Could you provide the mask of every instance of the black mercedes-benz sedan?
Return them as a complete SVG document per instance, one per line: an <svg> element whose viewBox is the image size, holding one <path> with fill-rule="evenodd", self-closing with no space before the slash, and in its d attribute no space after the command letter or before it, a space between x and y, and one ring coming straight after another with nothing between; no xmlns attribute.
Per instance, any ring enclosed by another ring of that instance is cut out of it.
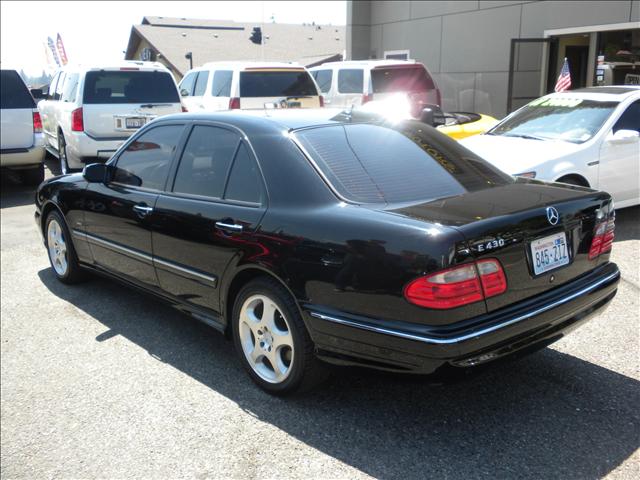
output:
<svg viewBox="0 0 640 480"><path fill-rule="evenodd" d="M610 260L615 215L610 194L583 188L510 177L434 129L414 120L391 123L361 120L348 113L269 111L253 113L179 114L154 120L125 142L107 163L86 165L84 172L46 180L37 190L36 215L53 270L60 281L71 284L81 280L86 271L99 272L156 295L232 338L240 359L253 380L268 392L284 394L314 385L326 374L325 362L402 372L425 373L456 371L549 345L602 309L615 297L620 272Z"/></svg>

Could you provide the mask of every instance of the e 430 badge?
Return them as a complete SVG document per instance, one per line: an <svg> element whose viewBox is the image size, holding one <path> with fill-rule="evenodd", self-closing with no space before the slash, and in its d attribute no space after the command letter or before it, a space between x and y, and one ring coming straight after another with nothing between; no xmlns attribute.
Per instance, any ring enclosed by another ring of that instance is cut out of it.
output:
<svg viewBox="0 0 640 480"><path fill-rule="evenodd" d="M472 248L478 251L478 252L482 252L502 247L506 245L505 239L500 238L485 242L476 243Z"/></svg>

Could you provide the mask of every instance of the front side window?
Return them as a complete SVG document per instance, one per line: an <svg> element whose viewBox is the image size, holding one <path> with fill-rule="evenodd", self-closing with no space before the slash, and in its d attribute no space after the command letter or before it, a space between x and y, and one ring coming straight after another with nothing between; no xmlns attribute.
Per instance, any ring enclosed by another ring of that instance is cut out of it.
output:
<svg viewBox="0 0 640 480"><path fill-rule="evenodd" d="M203 96L205 92L209 74L208 70L199 72L195 85L193 96Z"/></svg>
<svg viewBox="0 0 640 480"><path fill-rule="evenodd" d="M186 75L180 83L179 89L181 96L191 96L193 93L194 86L198 73L199 72L191 72Z"/></svg>
<svg viewBox="0 0 640 480"><path fill-rule="evenodd" d="M53 99L56 100L60 100L62 95L63 90L67 76L65 72L62 72L58 80L55 90Z"/></svg>
<svg viewBox="0 0 640 480"><path fill-rule="evenodd" d="M318 168L341 197L359 203L408 203L425 202L514 182L511 177L501 172L448 138L424 131L424 124L416 121L405 121L393 125L351 124L305 129L295 134Z"/></svg>
<svg viewBox="0 0 640 480"><path fill-rule="evenodd" d="M627 107L625 111L620 117L616 123L613 128L614 133L620 130L631 130L635 131L640 132L640 100L637 100Z"/></svg>
<svg viewBox="0 0 640 480"><path fill-rule="evenodd" d="M232 81L233 71L225 71L219 70L214 73L212 85L212 96L217 97L230 97L231 93L231 85Z"/></svg>
<svg viewBox="0 0 640 480"><path fill-rule="evenodd" d="M285 97L314 96L318 95L317 89L311 77L307 71L303 70L287 70L283 71L245 71L240 73L240 97Z"/></svg>
<svg viewBox="0 0 640 480"><path fill-rule="evenodd" d="M118 158L112 179L115 183L158 190L163 190L165 185L170 166L184 128L183 125L167 125L153 128L143 133L132 142Z"/></svg>
<svg viewBox="0 0 640 480"><path fill-rule="evenodd" d="M332 70L320 70L314 72L314 77L319 88L322 93L326 93L330 91L332 83Z"/></svg>
<svg viewBox="0 0 640 480"><path fill-rule="evenodd" d="M542 140L559 140L578 144L586 142L596 134L618 105L619 102L588 100L566 94L568 95L549 95L533 101L499 124L486 134L494 135Z"/></svg>
<svg viewBox="0 0 640 480"><path fill-rule="evenodd" d="M208 126L195 126L190 135L180 161L173 188L173 192L216 198L222 198L229 168L240 141L240 136L234 132L223 128Z"/></svg>
<svg viewBox="0 0 640 480"><path fill-rule="evenodd" d="M361 69L341 69L338 73L338 93L356 93L361 94L363 93L364 71Z"/></svg>
<svg viewBox="0 0 640 480"><path fill-rule="evenodd" d="M129 70L122 71L91 71L86 74L83 100L85 104L115 104L158 103L179 103L180 101L174 81L170 73L166 72Z"/></svg>

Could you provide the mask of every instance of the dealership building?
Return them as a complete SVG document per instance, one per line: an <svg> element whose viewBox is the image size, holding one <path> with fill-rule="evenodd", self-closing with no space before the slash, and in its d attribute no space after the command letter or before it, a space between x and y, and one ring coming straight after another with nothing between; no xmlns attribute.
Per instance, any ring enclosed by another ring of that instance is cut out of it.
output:
<svg viewBox="0 0 640 480"><path fill-rule="evenodd" d="M414 59L424 63L433 75L442 91L443 107L451 111L475 111L500 117L539 96L553 90L565 58L569 64L573 89L584 86L640 83L640 1L479 1L349 1L347 6L346 59Z"/></svg>

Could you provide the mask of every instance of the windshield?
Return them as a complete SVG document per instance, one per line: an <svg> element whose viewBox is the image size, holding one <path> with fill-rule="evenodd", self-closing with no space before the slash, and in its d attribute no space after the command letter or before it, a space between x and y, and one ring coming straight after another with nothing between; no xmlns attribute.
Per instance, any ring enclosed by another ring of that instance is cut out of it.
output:
<svg viewBox="0 0 640 480"><path fill-rule="evenodd" d="M176 86L170 73L166 72L144 71L91 71L86 74L84 89L84 104L118 104L141 103L180 103Z"/></svg>
<svg viewBox="0 0 640 480"><path fill-rule="evenodd" d="M287 97L310 96L318 96L318 91L311 77L307 71L293 70L288 71L250 71L240 73L240 97Z"/></svg>
<svg viewBox="0 0 640 480"><path fill-rule="evenodd" d="M547 140L560 140L575 143L582 143L587 141L595 135L617 106L619 102L587 100L569 96L558 96L552 95L535 100L504 121L488 132L487 134Z"/></svg>
<svg viewBox="0 0 640 480"><path fill-rule="evenodd" d="M342 198L358 203L413 203L430 201L513 182L511 177L499 171L454 141L425 127L421 122L409 120L390 125L360 124L348 124L305 129L295 133L295 137L304 148L317 168Z"/></svg>
<svg viewBox="0 0 640 480"><path fill-rule="evenodd" d="M406 92L424 92L435 88L432 80L427 73L424 67L420 66L414 66L410 67L376 68L371 71L371 76L373 93Z"/></svg>

